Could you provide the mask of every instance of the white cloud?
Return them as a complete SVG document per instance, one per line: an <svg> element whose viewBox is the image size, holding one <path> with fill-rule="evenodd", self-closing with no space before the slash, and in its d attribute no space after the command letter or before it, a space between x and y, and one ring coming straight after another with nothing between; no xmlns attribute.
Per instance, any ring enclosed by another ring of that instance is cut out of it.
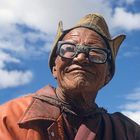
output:
<svg viewBox="0 0 140 140"><path fill-rule="evenodd" d="M134 47L130 46L129 45L128 43L127 46L128 49L124 51L122 51L121 56L127 58L134 58L135 56L135 59L138 59L136 57L139 57L140 55L140 47L138 46L132 46Z"/></svg>
<svg viewBox="0 0 140 140"><path fill-rule="evenodd" d="M4 26L0 26L0 32L1 30L0 37L0 49L8 50L10 51L21 52L25 51L24 45L24 41L22 33L16 28L16 25L9 24L9 25Z"/></svg>
<svg viewBox="0 0 140 140"><path fill-rule="evenodd" d="M2 62L4 61L0 61L0 69L4 68L5 66L6 65Z"/></svg>
<svg viewBox="0 0 140 140"><path fill-rule="evenodd" d="M10 54L6 53L1 50L0 51L0 69L2 69L6 67L6 63L8 62L9 63L18 63L16 64L20 63L20 60L16 58L11 56Z"/></svg>
<svg viewBox="0 0 140 140"><path fill-rule="evenodd" d="M48 35L44 32L42 32L38 30L36 30L25 25L20 25L12 24L5 27L1 26L0 27L0 32L1 30L0 37L0 49L16 53L16 54L18 57L22 57L27 58L29 56L35 56L41 53L43 53L42 50L46 43L50 42L51 36L53 35L47 36ZM41 45L43 46L39 46L38 47L37 42L41 41L45 43L43 44ZM29 30L27 31L23 32L25 31L23 30ZM22 29L23 28L25 29ZM49 49L50 51L50 48Z"/></svg>
<svg viewBox="0 0 140 140"><path fill-rule="evenodd" d="M39 40L46 40L47 39L47 35L45 33L37 32L29 32L25 34L24 35L24 39L28 39L31 43L35 43Z"/></svg>
<svg viewBox="0 0 140 140"><path fill-rule="evenodd" d="M140 52L138 51L127 51L123 53L123 56L129 58L127 57L132 57L139 56Z"/></svg>
<svg viewBox="0 0 140 140"><path fill-rule="evenodd" d="M135 0L118 0L117 3L117 5L122 6L125 4L126 5L132 5L137 1ZM112 2L114 2L113 0Z"/></svg>
<svg viewBox="0 0 140 140"><path fill-rule="evenodd" d="M20 60L17 59L8 55L9 54L4 54L3 52L3 55L0 51L0 89L12 87L19 86L29 83L32 80L33 76L32 72L28 70L24 71L20 70L12 70L8 71L6 68L6 62L16 63L20 63Z"/></svg>
<svg viewBox="0 0 140 140"><path fill-rule="evenodd" d="M13 57L11 55L0 50L0 61L3 62L9 62L20 63L20 60Z"/></svg>
<svg viewBox="0 0 140 140"><path fill-rule="evenodd" d="M27 49L24 45L25 43L25 39L24 34L17 29L16 26L17 25L6 25L5 28L0 25L0 32L1 30L0 37L0 78L0 89L19 86L29 83L32 80L33 76L32 72L28 70L23 71L21 70L16 70L16 68L12 70L8 71L7 67L10 63L11 66L14 62L16 65L20 65L22 62L20 58L23 56L25 57L25 55L28 51L28 47ZM27 37L30 41L30 37L28 36ZM33 41L33 36L32 39Z"/></svg>
<svg viewBox="0 0 140 140"><path fill-rule="evenodd" d="M125 115L129 117L133 120L140 124L140 88L135 88L132 93L128 94L126 97L127 103L121 106L122 111L121 112L125 114Z"/></svg>
<svg viewBox="0 0 140 140"><path fill-rule="evenodd" d="M140 111L140 101L136 101L134 102L129 102L124 105L123 104L123 109L127 110L136 111Z"/></svg>
<svg viewBox="0 0 140 140"><path fill-rule="evenodd" d="M124 29L129 31L137 29L140 29L140 23L139 25L140 21L140 13L136 13L128 12L123 8L122 7L119 7L115 8L115 10L112 21L114 28L119 28Z"/></svg>
<svg viewBox="0 0 140 140"><path fill-rule="evenodd" d="M135 1L136 0L123 0L128 4L133 4Z"/></svg>
<svg viewBox="0 0 140 140"><path fill-rule="evenodd" d="M140 125L140 111L128 111L125 110L121 112L123 113L127 116L129 117Z"/></svg>
<svg viewBox="0 0 140 140"><path fill-rule="evenodd" d="M126 52L122 55L125 57L132 57L136 55L138 53L132 52L126 51L128 52Z"/></svg>
<svg viewBox="0 0 140 140"><path fill-rule="evenodd" d="M14 1L8 0L0 0L1 5L0 8L0 18L2 22L11 24L16 23L23 23L29 26L39 29L48 33L56 32L56 30L57 24L59 20L63 20L66 27L68 27L72 25L76 22L83 16L88 13L94 12L98 12L104 15L110 25L117 29L119 27L123 29L129 30L134 29L140 29L139 20L140 22L140 13L133 13L130 11L127 12L123 7L116 7L114 13L112 16L113 10L111 6L111 2L102 0L98 1L89 1L85 0L81 2L80 0L75 1L75 0L68 1L66 0L54 0L24 0L12 0ZM129 4L136 2L133 0L125 0L125 2ZM112 18L113 15L113 19Z"/></svg>
<svg viewBox="0 0 140 140"><path fill-rule="evenodd" d="M140 29L139 20L140 22L140 13L133 13L130 11L127 12L123 7L117 7L116 6L115 11L113 9L111 6L111 2L107 1L99 0L101 1L87 1L85 0L81 2L80 0L75 1L75 0L68 1L66 0L57 0L57 2L54 0L24 0L14 0L12 1L8 0L2 1L4 0L0 0L1 5L0 8L0 18L2 22L1 25L4 21L4 25L7 23L11 24L16 23L23 23L27 25L42 30L40 31L45 31L48 33L52 33L56 32L57 24L59 20L63 20L66 27L68 27L72 25L76 22L83 16L88 13L94 12L98 12L102 14L107 20L110 26L116 28L114 29L120 28L128 30L136 29ZM135 2L134 0L126 0L124 1L128 4L132 3L131 4ZM114 13L112 16L113 10L114 11Z"/></svg>
<svg viewBox="0 0 140 140"><path fill-rule="evenodd" d="M137 88L135 89L134 90L130 95L129 93L126 97L126 99L131 100L140 100L140 88Z"/></svg>
<svg viewBox="0 0 140 140"><path fill-rule="evenodd" d="M40 30L49 32L50 33L55 32L58 21L62 19L67 27L73 24L78 20L84 15L91 12L98 12L102 13L107 17L112 12L112 8L110 7L110 3L106 1L106 2L102 0L98 1L87 1L85 0L81 2L80 0L75 1L75 0L68 1L66 0L57 0L23 0L16 0L10 1L12 0L6 0L4 1L0 0L1 5L0 7L1 11L0 18L3 21L10 23L24 23L29 26L40 29Z"/></svg>
<svg viewBox="0 0 140 140"><path fill-rule="evenodd" d="M11 71L3 70L1 68L0 73L0 78L1 76L0 81L0 89L4 88L13 87L26 84L30 82L33 76L31 72L29 71L19 71L15 70Z"/></svg>

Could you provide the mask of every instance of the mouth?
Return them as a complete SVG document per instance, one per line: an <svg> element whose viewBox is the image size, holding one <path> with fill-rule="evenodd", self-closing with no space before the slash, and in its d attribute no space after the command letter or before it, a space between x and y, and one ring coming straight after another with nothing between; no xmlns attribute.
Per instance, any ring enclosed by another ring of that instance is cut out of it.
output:
<svg viewBox="0 0 140 140"><path fill-rule="evenodd" d="M77 67L72 67L67 69L66 71L67 73L72 72L76 71L75 72L77 71L80 72L89 73L93 75L94 74L95 76L95 73L91 71L86 68L81 67L79 66L75 66Z"/></svg>

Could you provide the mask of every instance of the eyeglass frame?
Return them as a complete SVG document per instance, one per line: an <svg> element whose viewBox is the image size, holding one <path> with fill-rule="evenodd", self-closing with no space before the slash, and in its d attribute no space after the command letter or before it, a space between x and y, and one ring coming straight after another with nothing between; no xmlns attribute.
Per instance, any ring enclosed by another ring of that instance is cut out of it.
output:
<svg viewBox="0 0 140 140"><path fill-rule="evenodd" d="M110 62L111 58L111 50L107 48L103 48L97 47L93 45L94 46L86 45L81 45L77 44L67 41L58 41L57 46L56 54L63 58L68 59L72 59L78 55L80 53L85 53L86 54L88 59L91 63L102 64L106 63L109 59ZM72 58L68 58L61 55L60 53L60 49L63 44L67 44L74 45L76 48L76 50ZM104 62L92 62L89 57L89 52L92 50L96 50L94 51L99 50L103 51L106 56L106 60L105 58Z"/></svg>

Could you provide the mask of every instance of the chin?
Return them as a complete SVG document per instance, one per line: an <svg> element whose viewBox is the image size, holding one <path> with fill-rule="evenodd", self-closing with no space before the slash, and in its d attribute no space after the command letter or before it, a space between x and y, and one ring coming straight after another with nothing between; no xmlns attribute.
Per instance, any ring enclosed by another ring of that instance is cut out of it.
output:
<svg viewBox="0 0 140 140"><path fill-rule="evenodd" d="M62 85L63 89L69 91L67 92L72 91L76 91L74 92L84 90L89 90L90 89L92 85L91 86L91 82L84 78L78 77L74 77L76 78L68 79L64 79L62 84L61 82L61 87Z"/></svg>

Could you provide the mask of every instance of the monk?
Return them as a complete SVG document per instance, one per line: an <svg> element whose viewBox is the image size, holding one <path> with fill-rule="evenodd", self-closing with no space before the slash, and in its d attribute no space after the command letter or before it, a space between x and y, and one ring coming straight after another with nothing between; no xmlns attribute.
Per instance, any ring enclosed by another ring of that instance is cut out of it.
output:
<svg viewBox="0 0 140 140"><path fill-rule="evenodd" d="M122 34L112 38L110 34L106 23L103 17L96 13L85 15L74 27L63 31L62 22L59 22L58 30L50 56L49 63L50 69L54 78L56 79L58 84L56 88L49 85L39 90L35 93L15 99L4 104L0 108L0 140L140 140L140 126L122 114L118 112L111 114L107 112L104 108L99 107L95 102L95 100L99 90L109 83L115 72L115 59L119 48L126 36Z"/></svg>

